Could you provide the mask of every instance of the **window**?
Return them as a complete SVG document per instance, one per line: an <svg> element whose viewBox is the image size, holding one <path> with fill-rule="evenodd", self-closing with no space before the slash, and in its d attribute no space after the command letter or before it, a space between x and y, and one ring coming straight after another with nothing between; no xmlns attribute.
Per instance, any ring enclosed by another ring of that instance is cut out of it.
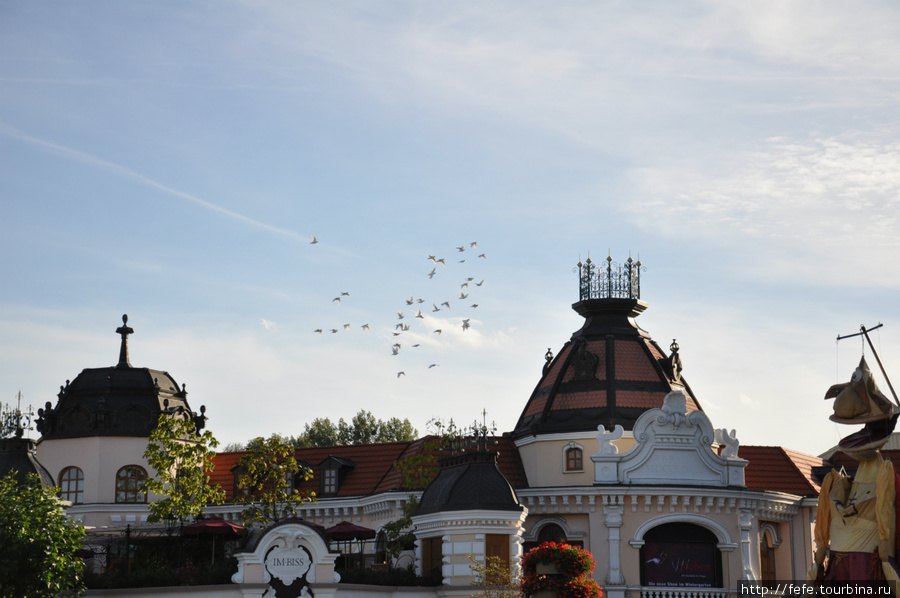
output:
<svg viewBox="0 0 900 598"><path fill-rule="evenodd" d="M775 549L777 545L773 540L773 533L770 529L764 531L760 537L760 580L766 582L771 582L776 580Z"/></svg>
<svg viewBox="0 0 900 598"><path fill-rule="evenodd" d="M567 543L566 535L562 527L554 523L550 523L545 525L540 529L537 542L540 544L547 542L563 543Z"/></svg>
<svg viewBox="0 0 900 598"><path fill-rule="evenodd" d="M422 576L428 578L432 581L438 581L442 580L442 568L443 558L441 537L434 537L420 540L422 551L422 558L421 562L422 568Z"/></svg>
<svg viewBox="0 0 900 598"><path fill-rule="evenodd" d="M722 572L721 555L716 537L711 531L701 526L686 522L674 522L662 524L651 529L645 534L640 556L642 565L641 576L641 585L648 586L689 587L693 589L705 587L722 587Z"/></svg>
<svg viewBox="0 0 900 598"><path fill-rule="evenodd" d="M333 494L337 492L337 486L338 470L333 468L323 469L323 485L322 490L323 494Z"/></svg>
<svg viewBox="0 0 900 598"><path fill-rule="evenodd" d="M147 498L146 492L142 488L147 477L146 471L142 467L135 465L131 465L121 468L116 475L116 503L147 503Z"/></svg>
<svg viewBox="0 0 900 598"><path fill-rule="evenodd" d="M565 451L565 472L578 472L583 471L583 452L581 447L575 446L570 446Z"/></svg>
<svg viewBox="0 0 900 598"><path fill-rule="evenodd" d="M74 504L79 504L83 503L84 498L83 494L84 490L84 473L79 467L68 467L63 469L59 476L60 496L63 500L68 501Z"/></svg>

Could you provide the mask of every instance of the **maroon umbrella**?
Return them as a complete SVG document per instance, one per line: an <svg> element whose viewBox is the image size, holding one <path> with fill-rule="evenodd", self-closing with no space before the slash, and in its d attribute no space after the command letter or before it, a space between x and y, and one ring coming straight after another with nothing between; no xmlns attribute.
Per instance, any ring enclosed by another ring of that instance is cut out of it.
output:
<svg viewBox="0 0 900 598"><path fill-rule="evenodd" d="M223 519L216 517L201 520L189 525L183 527L181 532L185 535L199 535L203 534L226 535L232 535L236 536L246 529L243 526L229 522Z"/></svg>
<svg viewBox="0 0 900 598"><path fill-rule="evenodd" d="M343 541L350 540L362 540L375 538L376 534L375 530L356 525L350 522L343 521L324 531L327 537L333 540Z"/></svg>
<svg viewBox="0 0 900 598"><path fill-rule="evenodd" d="M323 525L310 521L300 518L292 517L283 521L293 523L298 523L306 526L320 533L325 533L325 528Z"/></svg>

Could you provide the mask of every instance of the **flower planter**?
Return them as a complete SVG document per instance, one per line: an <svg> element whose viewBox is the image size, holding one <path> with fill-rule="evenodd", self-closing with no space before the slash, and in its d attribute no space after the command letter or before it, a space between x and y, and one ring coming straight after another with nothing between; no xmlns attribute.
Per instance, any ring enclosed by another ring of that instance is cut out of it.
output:
<svg viewBox="0 0 900 598"><path fill-rule="evenodd" d="M540 562L535 564L535 573L539 575L560 575L561 572L558 566L554 563L546 563Z"/></svg>

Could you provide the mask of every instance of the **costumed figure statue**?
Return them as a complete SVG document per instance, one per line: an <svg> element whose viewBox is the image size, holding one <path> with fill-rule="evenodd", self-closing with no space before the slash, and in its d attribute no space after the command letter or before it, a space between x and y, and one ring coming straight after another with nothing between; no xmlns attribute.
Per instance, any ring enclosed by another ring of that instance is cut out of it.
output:
<svg viewBox="0 0 900 598"><path fill-rule="evenodd" d="M820 490L814 538L817 546L814 564L808 575L809 581L900 581L897 562L897 492L900 487L900 481L891 462L883 458L879 450L885 445L894 429L900 410L879 391L863 356L849 383L833 385L825 394L826 399L834 398L832 421L844 424L866 424L862 430L841 440L838 449L859 462L853 479L833 469L824 479Z"/></svg>

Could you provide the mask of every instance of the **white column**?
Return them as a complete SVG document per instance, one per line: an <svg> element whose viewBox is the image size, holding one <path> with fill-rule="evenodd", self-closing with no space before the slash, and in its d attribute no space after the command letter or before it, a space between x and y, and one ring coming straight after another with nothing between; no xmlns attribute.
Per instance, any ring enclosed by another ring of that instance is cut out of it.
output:
<svg viewBox="0 0 900 598"><path fill-rule="evenodd" d="M742 567L742 575L741 579L746 580L754 581L758 578L754 572L752 564L751 539L751 532L753 525L753 513L748 509L740 509L738 513L740 532L741 555Z"/></svg>
<svg viewBox="0 0 900 598"><path fill-rule="evenodd" d="M620 504L608 504L603 506L605 518L604 522L608 530L609 540L609 566L606 578L606 584L611 585L624 585L625 581L621 572L620 549L620 529L623 523L623 513L624 507ZM608 498L604 496L604 504ZM615 502L615 496L611 498ZM621 502L621 496L618 501Z"/></svg>

